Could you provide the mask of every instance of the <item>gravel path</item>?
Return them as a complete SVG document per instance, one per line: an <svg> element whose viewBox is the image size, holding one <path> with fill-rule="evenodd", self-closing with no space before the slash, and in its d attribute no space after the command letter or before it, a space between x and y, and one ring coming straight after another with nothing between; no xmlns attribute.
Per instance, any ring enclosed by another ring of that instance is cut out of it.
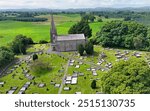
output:
<svg viewBox="0 0 150 111"><path fill-rule="evenodd" d="M64 77L62 78L62 82L58 92L58 94L62 94L61 93L63 89L63 87L65 83L65 79L68 72L69 62L71 60L68 60L66 66L65 72L64 73Z"/></svg>

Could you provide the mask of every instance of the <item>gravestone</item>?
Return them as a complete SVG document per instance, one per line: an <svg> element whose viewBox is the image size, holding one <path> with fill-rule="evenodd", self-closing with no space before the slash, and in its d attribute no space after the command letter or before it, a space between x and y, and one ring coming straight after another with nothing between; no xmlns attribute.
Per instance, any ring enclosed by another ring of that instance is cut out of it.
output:
<svg viewBox="0 0 150 111"><path fill-rule="evenodd" d="M78 66L77 64L75 68L80 68L79 64Z"/></svg>
<svg viewBox="0 0 150 111"><path fill-rule="evenodd" d="M46 86L44 83L42 83L37 86L40 88L42 88Z"/></svg>
<svg viewBox="0 0 150 111"><path fill-rule="evenodd" d="M77 92L74 94L81 94L81 92Z"/></svg>
<svg viewBox="0 0 150 111"><path fill-rule="evenodd" d="M50 83L51 85L55 85L56 83L52 81Z"/></svg>
<svg viewBox="0 0 150 111"><path fill-rule="evenodd" d="M64 87L64 91L69 91L70 89L70 87Z"/></svg>
<svg viewBox="0 0 150 111"><path fill-rule="evenodd" d="M55 84L55 88L59 88L60 86L60 84Z"/></svg>

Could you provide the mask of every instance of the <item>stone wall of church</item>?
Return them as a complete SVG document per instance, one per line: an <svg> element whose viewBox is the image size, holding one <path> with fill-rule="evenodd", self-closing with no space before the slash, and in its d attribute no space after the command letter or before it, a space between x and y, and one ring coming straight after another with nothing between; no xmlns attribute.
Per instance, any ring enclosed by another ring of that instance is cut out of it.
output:
<svg viewBox="0 0 150 111"><path fill-rule="evenodd" d="M70 41L57 41L56 46L56 50L62 52L72 51L76 51L78 46L78 45L82 44L85 45L85 40L74 40Z"/></svg>

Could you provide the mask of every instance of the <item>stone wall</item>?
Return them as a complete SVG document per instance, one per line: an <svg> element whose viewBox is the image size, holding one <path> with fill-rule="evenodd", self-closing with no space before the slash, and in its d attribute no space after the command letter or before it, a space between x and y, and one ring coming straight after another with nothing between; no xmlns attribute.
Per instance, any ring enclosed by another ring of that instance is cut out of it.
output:
<svg viewBox="0 0 150 111"><path fill-rule="evenodd" d="M85 45L85 40L74 40L70 41L57 41L56 44L56 51L64 52L73 51L77 51L77 49L78 45L82 44Z"/></svg>

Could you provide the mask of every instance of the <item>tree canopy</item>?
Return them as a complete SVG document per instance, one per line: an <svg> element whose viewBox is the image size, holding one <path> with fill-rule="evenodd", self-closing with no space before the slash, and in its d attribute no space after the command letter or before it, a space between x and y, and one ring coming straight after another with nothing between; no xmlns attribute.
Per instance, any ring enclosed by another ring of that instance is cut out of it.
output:
<svg viewBox="0 0 150 111"><path fill-rule="evenodd" d="M38 55L36 54L34 54L33 57L33 61L37 60L38 59Z"/></svg>
<svg viewBox="0 0 150 111"><path fill-rule="evenodd" d="M85 50L88 55L92 55L94 52L94 47L92 43L91 42L87 42L85 45Z"/></svg>
<svg viewBox="0 0 150 111"><path fill-rule="evenodd" d="M19 53L23 54L26 54L26 48L29 44L33 44L33 42L31 38L27 38L26 36L21 35L17 35L13 42L12 41L10 48L11 46L12 51L16 54L21 54Z"/></svg>
<svg viewBox="0 0 150 111"><path fill-rule="evenodd" d="M102 82L102 88L104 93L113 94L145 94L150 93L150 69L148 65L144 60L135 58L133 58L128 61L121 61L112 68L108 73L104 74L101 80Z"/></svg>
<svg viewBox="0 0 150 111"><path fill-rule="evenodd" d="M88 23L89 22L81 21L71 27L68 32L70 34L79 34L83 33L87 38L88 36L88 38L92 36L92 30L89 25Z"/></svg>
<svg viewBox="0 0 150 111"><path fill-rule="evenodd" d="M17 21L31 22L43 22L49 20L46 18L42 18L28 17L15 17L17 18L12 18L12 20Z"/></svg>
<svg viewBox="0 0 150 111"><path fill-rule="evenodd" d="M83 57L84 50L85 50L83 45L81 43L78 47L78 51L81 57L82 55Z"/></svg>
<svg viewBox="0 0 150 111"><path fill-rule="evenodd" d="M89 22L90 21L91 22L95 22L93 21L97 18L93 15L95 14L90 14L92 13L88 14L82 14L81 17L82 21Z"/></svg>
<svg viewBox="0 0 150 111"><path fill-rule="evenodd" d="M94 89L96 89L96 80L93 80L91 84L91 88Z"/></svg>
<svg viewBox="0 0 150 111"><path fill-rule="evenodd" d="M78 47L78 54L79 52L80 56L83 56L84 52L85 51L87 55L92 55L94 52L94 45L90 42L88 42L84 45L80 44Z"/></svg>
<svg viewBox="0 0 150 111"><path fill-rule="evenodd" d="M132 49L136 49L143 50L150 46L149 42L149 38L147 37L148 31L147 27L143 25L136 22L130 21L110 21L112 22L108 22L105 26L104 25L100 32L97 33L96 42L98 44L100 44L105 47L119 47Z"/></svg>
<svg viewBox="0 0 150 111"><path fill-rule="evenodd" d="M0 67L1 67L11 62L14 58L14 53L9 49L5 47L0 47Z"/></svg>

